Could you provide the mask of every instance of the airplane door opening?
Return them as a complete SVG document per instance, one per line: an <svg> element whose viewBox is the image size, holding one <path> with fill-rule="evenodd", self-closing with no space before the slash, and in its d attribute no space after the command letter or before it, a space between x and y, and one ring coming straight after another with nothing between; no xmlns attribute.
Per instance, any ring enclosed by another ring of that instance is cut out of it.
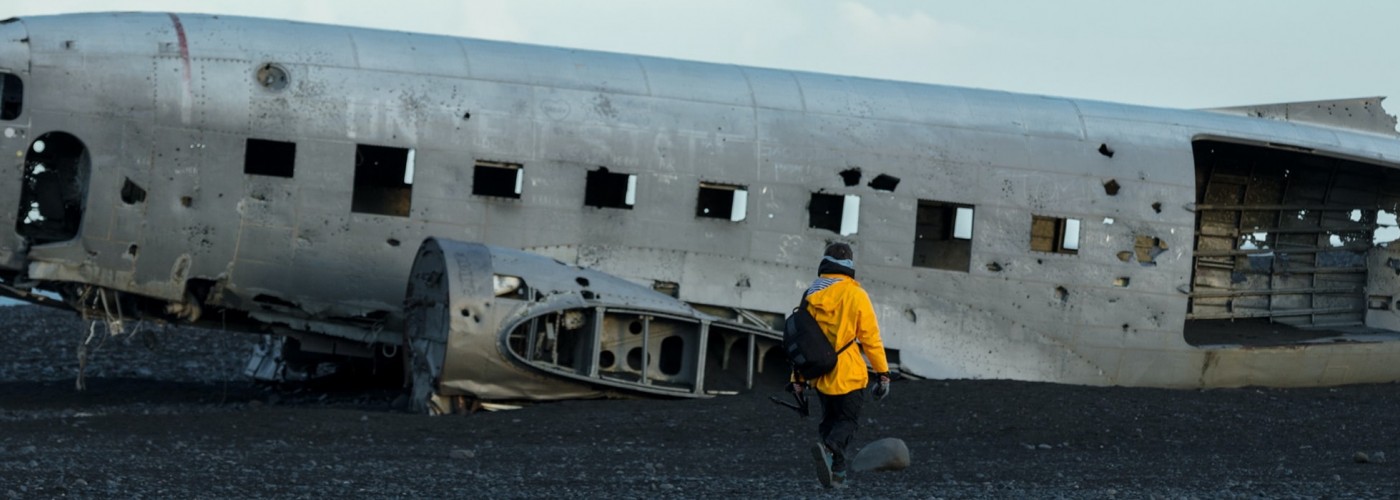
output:
<svg viewBox="0 0 1400 500"><path fill-rule="evenodd" d="M1191 345L1273 345L1297 343L1398 329L1393 306L1398 272L1382 272L1400 268L1400 254L1386 245L1395 239L1395 213L1400 201L1400 171L1377 165L1319 155L1301 148L1271 147L1202 140L1193 143L1196 168L1196 237L1192 284L1185 333Z"/></svg>
<svg viewBox="0 0 1400 500"><path fill-rule="evenodd" d="M72 240L77 236L84 212L90 169L90 158L85 145L74 136L63 132L51 132L42 135L32 142L26 154L18 215L16 222L16 232L35 245Z"/></svg>

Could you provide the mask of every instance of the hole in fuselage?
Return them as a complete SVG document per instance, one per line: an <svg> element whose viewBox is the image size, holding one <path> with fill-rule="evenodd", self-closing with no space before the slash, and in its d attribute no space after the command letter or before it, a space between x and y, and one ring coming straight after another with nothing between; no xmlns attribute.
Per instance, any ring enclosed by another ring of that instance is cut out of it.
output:
<svg viewBox="0 0 1400 500"><path fill-rule="evenodd" d="M885 174L879 174L867 185L870 187L877 190L894 192L900 182L900 178Z"/></svg>
<svg viewBox="0 0 1400 500"><path fill-rule="evenodd" d="M1248 347L1357 341L1370 342L1375 334L1393 336L1396 331L1386 318L1394 313L1371 311L1368 294L1388 293L1395 278L1389 258L1395 247L1382 232L1395 232L1395 200L1400 199L1400 173L1390 163L1370 163L1315 153L1311 149L1283 144L1252 144L1200 139L1192 143L1195 163L1194 240L1191 249L1172 248L1156 237L1171 238L1168 234L1139 235L1134 251L1139 261L1167 266L1179 258L1190 258L1190 287L1184 334L1187 343L1195 346L1240 345ZM1188 242L1172 241L1178 247Z"/></svg>
<svg viewBox="0 0 1400 500"><path fill-rule="evenodd" d="M120 195L121 200L128 205L144 202L146 198L146 190L133 182L129 179L126 179L121 190Z"/></svg>
<svg viewBox="0 0 1400 500"><path fill-rule="evenodd" d="M42 135L32 143L26 155L20 192L20 202L16 224L16 232L35 244L39 244L70 240L77 236L83 216L90 169L90 159L85 145L75 137L63 132L51 132Z"/></svg>
<svg viewBox="0 0 1400 500"><path fill-rule="evenodd" d="M684 364L684 339L679 336L669 336L661 342L657 368L664 374L668 376L674 376L679 374Z"/></svg>
<svg viewBox="0 0 1400 500"><path fill-rule="evenodd" d="M862 174L860 168L852 168L841 171L839 174L845 186L856 186L860 181Z"/></svg>

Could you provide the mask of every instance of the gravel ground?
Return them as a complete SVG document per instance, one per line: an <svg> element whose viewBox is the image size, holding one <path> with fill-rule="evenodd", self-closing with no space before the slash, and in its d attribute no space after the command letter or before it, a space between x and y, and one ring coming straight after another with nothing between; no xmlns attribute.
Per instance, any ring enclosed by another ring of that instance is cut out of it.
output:
<svg viewBox="0 0 1400 500"><path fill-rule="evenodd" d="M156 327L129 338L108 340L89 362L86 392L75 392L76 346L89 329L71 313L23 306L0 309L0 336L10 348L0 351L0 495L9 498L93 497L151 498L442 497L508 498L569 497L658 498L672 497L1093 498L1264 497L1400 498L1400 384L1297 390L1252 389L1197 391L1082 387L1002 381L898 381L889 400L868 405L858 443L891 436L907 441L914 463L905 471L858 474L846 490L822 490L811 475L808 452L817 425L765 400L779 388L703 401L607 400L533 405L521 410L437 418L395 412L392 393L275 390L254 385L240 374L255 336L213 331Z"/></svg>

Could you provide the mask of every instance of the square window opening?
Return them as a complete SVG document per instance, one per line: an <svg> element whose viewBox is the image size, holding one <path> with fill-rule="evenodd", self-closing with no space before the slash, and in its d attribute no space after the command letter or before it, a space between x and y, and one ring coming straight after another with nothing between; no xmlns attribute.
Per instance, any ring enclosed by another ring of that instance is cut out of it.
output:
<svg viewBox="0 0 1400 500"><path fill-rule="evenodd" d="M631 209L635 206L636 186L636 176L632 174L613 173L608 171L606 167L601 167L597 170L588 172L586 179L586 188L584 204L590 207Z"/></svg>
<svg viewBox="0 0 1400 500"><path fill-rule="evenodd" d="M1080 235L1080 219L1064 218L1033 215L1033 222L1031 232L1031 251L1051 253L1077 254L1079 249Z"/></svg>
<svg viewBox="0 0 1400 500"><path fill-rule="evenodd" d="M412 182L414 171L414 150L402 148L365 145L357 145L355 169L354 190L352 197L352 212L406 217L410 214L412 191Z"/></svg>
<svg viewBox="0 0 1400 500"><path fill-rule="evenodd" d="M275 141L249 138L246 142L245 149L245 174L289 178L294 177L294 171L296 151L296 144L292 142Z"/></svg>
<svg viewBox="0 0 1400 500"><path fill-rule="evenodd" d="M965 272L969 272L971 257L970 251L973 232L974 206L929 200L919 200L916 216L916 224L913 259L912 266Z"/></svg>
<svg viewBox="0 0 1400 500"><path fill-rule="evenodd" d="M857 195L840 195L821 193L812 193L808 208L809 214L809 227L833 231L845 237L857 233L859 215L860 199Z"/></svg>
<svg viewBox="0 0 1400 500"><path fill-rule="evenodd" d="M747 188L743 186L711 183L700 183L696 212L696 218L712 218L728 220L736 222L744 220L746 216L747 196Z"/></svg>
<svg viewBox="0 0 1400 500"><path fill-rule="evenodd" d="M474 168L472 193L476 195L500 197L517 199L521 198L523 178L523 168L520 164L486 161L478 160Z"/></svg>

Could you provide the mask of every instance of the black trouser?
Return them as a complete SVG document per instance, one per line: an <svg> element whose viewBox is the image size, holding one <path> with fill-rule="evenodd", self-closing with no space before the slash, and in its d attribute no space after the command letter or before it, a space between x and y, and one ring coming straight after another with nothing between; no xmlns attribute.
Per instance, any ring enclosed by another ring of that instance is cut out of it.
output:
<svg viewBox="0 0 1400 500"><path fill-rule="evenodd" d="M857 390L843 395L828 395L818 392L822 407L822 420L819 426L819 434L823 443L832 453L833 459L832 467L834 471L844 471L846 467L846 451L859 425L858 421L864 398L864 390Z"/></svg>

